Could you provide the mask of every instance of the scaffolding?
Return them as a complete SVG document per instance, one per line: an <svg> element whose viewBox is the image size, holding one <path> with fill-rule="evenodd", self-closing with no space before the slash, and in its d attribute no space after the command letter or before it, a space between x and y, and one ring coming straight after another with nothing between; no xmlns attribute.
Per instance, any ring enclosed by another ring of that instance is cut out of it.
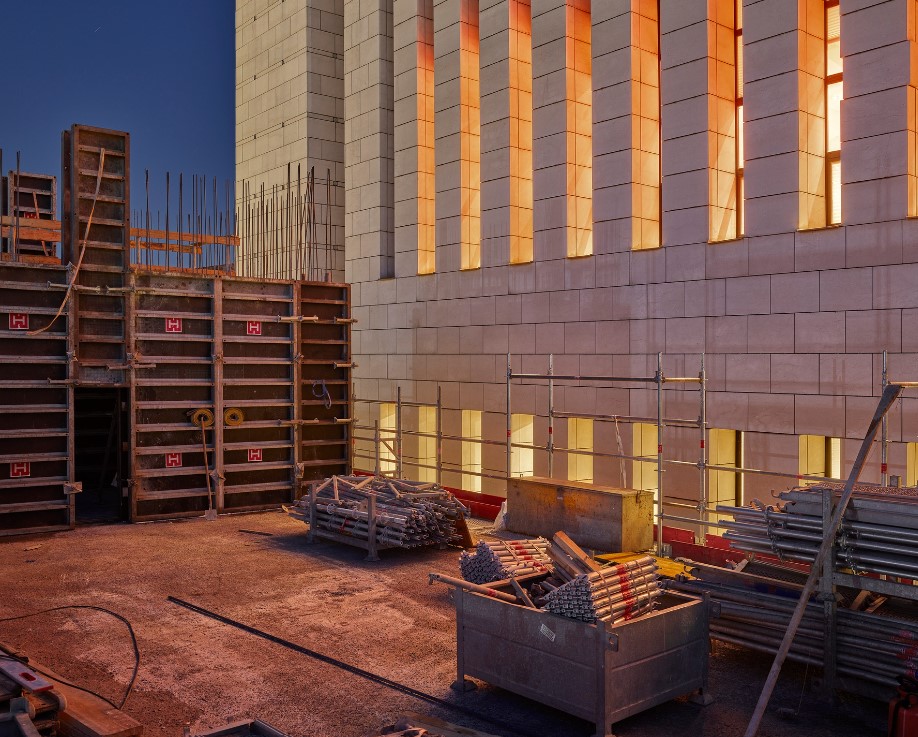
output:
<svg viewBox="0 0 918 737"><path fill-rule="evenodd" d="M363 467L384 476L405 478L406 468L434 470L436 482L442 484L445 474L461 474L505 482L511 474L513 449L525 449L546 454L549 477L555 478L557 454L572 454L625 461L655 463L656 534L659 549L664 550L662 530L664 522L701 529L701 544L706 542L705 530L723 528L709 499L708 472L719 472L766 476L786 480L791 483L839 481L827 476L751 468L744 464L726 465L709 462L709 424L707 418L708 380L704 354L699 355L700 370L695 376L668 376L663 369L664 354L658 352L653 375L570 375L554 373L554 355L549 355L546 373L531 373L513 370L512 355L507 355L505 419L507 436L504 441L443 432L443 417L445 412L461 412L461 408L443 406L441 386L437 385L435 402L405 401L400 386L396 388L394 400L353 397L355 410L353 462L355 468ZM648 423L655 426L658 440L655 457L619 451L615 453L558 446L554 441L556 420L579 418L614 424ZM567 412L557 406L556 394L559 385L627 386L651 387L656 393L656 414L645 416L605 412L585 413ZM513 387L517 382L544 383L547 387L547 407L543 416L547 421L547 432L543 442L514 442L512 437ZM465 443L504 447L504 468L472 470L444 457L443 448L447 443ZM666 497L665 472L666 467L692 468L698 472L698 501L694 503ZM698 430L698 460L671 457L662 439L664 429L674 427ZM668 417L664 415L666 389L693 387L697 397L698 415L695 419ZM395 404L395 427L382 428L378 422L360 423L358 405ZM405 420L405 408L434 408L436 415L435 431L407 428ZM405 437L433 439L435 451L433 462L405 453ZM888 481L888 424L884 417L881 442L881 471L884 486ZM887 355L883 352L883 389L888 385ZM667 509L682 509L698 518L669 513ZM371 444L367 452L357 446L359 442Z"/></svg>

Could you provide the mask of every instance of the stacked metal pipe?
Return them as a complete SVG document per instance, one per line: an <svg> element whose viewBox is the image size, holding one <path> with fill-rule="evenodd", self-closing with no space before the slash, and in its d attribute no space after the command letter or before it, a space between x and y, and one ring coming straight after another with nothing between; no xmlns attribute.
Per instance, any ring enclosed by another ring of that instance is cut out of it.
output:
<svg viewBox="0 0 918 737"><path fill-rule="evenodd" d="M748 576L725 569L714 569L699 565L692 572L696 578L681 576L667 583L667 587L694 595L709 593L715 605L715 617L710 620L711 635L716 639L774 655L780 645L800 593L801 587L788 583ZM838 607L836 618L836 665L839 676L858 679L891 688L895 688L899 674L915 675L918 664L918 630L914 621L897 614L868 613ZM792 660L822 667L824 652L824 614L822 604L814 599L810 602L788 656Z"/></svg>
<svg viewBox="0 0 918 737"><path fill-rule="evenodd" d="M455 523L467 513L465 507L449 492L434 484L392 479L355 476L336 476L319 483L314 490L287 508L288 514L309 523L311 505L315 503L315 526L342 535L368 540L370 523L375 520L376 543L381 546L410 548L460 541ZM371 521L370 497L374 497L375 513Z"/></svg>
<svg viewBox="0 0 918 737"><path fill-rule="evenodd" d="M547 611L570 618L592 623L599 620L613 624L635 618L652 610L658 597L662 594L661 584L656 573L657 567L651 555L636 560L605 567L598 571L580 574L547 594L545 598Z"/></svg>
<svg viewBox="0 0 918 737"><path fill-rule="evenodd" d="M915 489L905 489L859 485L855 490L836 540L835 551L837 567L861 573L879 574L918 579L918 497ZM717 512L730 515L733 519L724 521L727 531L724 536L734 548L753 553L766 553L783 559L809 563L814 560L823 535L823 493L830 493L837 497L842 487L833 483L816 487L800 487L778 494L783 503L780 507L717 507Z"/></svg>
<svg viewBox="0 0 918 737"><path fill-rule="evenodd" d="M473 583L482 584L531 573L548 572L551 568L551 561L547 552L551 543L542 537L531 540L503 541L505 540L489 541L480 540L473 552L461 551L459 565L462 578Z"/></svg>

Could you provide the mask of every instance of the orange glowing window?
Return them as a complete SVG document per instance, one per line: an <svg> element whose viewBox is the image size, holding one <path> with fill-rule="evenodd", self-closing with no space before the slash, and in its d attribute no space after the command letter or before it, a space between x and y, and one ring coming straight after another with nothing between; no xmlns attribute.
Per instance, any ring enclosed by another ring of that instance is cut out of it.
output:
<svg viewBox="0 0 918 737"><path fill-rule="evenodd" d="M660 247L661 243L661 165L660 160L661 142L660 109L659 2L641 2L635 10L632 31L632 108L633 124L632 222L631 245L634 250Z"/></svg>
<svg viewBox="0 0 918 737"><path fill-rule="evenodd" d="M826 63L825 91L826 99L826 166L827 222L831 225L841 224L841 160L840 156L841 142L841 102L843 98L843 61L840 51L840 10L838 0L827 0L825 9L826 15L825 33Z"/></svg>
<svg viewBox="0 0 918 737"><path fill-rule="evenodd" d="M567 257L576 257L593 255L592 98L591 27L591 9L590 0L566 0L567 36L566 40L567 186Z"/></svg>
<svg viewBox="0 0 918 737"><path fill-rule="evenodd" d="M531 5L529 0L509 0L509 84L510 106L510 263L527 263L533 261L533 135Z"/></svg>
<svg viewBox="0 0 918 737"><path fill-rule="evenodd" d="M479 0L462 0L460 23L460 108L461 206L461 269L475 269L480 267L481 255L481 214L480 191L481 187L480 156L481 149L480 118L479 10Z"/></svg>
<svg viewBox="0 0 918 737"><path fill-rule="evenodd" d="M436 222L436 212L434 102L434 53L433 0L420 0L418 4L417 71L417 113L418 141L417 145L418 173L417 217L418 227L418 274L432 274L435 270L436 244L435 240Z"/></svg>

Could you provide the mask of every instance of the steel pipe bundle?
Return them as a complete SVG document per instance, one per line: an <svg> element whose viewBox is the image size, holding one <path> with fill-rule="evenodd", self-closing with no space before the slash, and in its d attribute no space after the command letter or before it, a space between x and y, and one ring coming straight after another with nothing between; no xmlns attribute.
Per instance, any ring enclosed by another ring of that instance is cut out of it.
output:
<svg viewBox="0 0 918 737"><path fill-rule="evenodd" d="M458 541L457 522L467 514L466 508L449 492L434 484L374 477L337 476L312 484L309 493L287 509L288 514L311 524L316 531L324 530L338 535L368 541L372 530L377 546L411 548L436 544L444 544Z"/></svg>
<svg viewBox="0 0 918 737"><path fill-rule="evenodd" d="M459 567L463 579L478 584L483 584L516 576L551 571L551 561L547 552L551 543L543 537L532 540L507 541L501 540L491 542L480 540L473 552L463 551L460 556Z"/></svg>
<svg viewBox="0 0 918 737"><path fill-rule="evenodd" d="M694 579L682 576L667 582L667 588L694 595L708 593L715 605L715 616L710 623L711 636L716 639L774 655L780 645L800 592L798 587L773 581L768 587L773 593L764 593L762 584L727 569L718 569L717 580L707 580L703 566L692 571L702 578ZM851 610L839 607L837 611L835 655L837 672L843 678L854 678L893 689L900 674L915 675L918 664L918 631L913 621L890 615ZM792 660L822 667L825 647L824 630L825 618L823 604L814 598L810 602L788 656Z"/></svg>
<svg viewBox="0 0 918 737"><path fill-rule="evenodd" d="M598 620L614 623L628 620L651 611L662 592L661 585L656 572L657 568L653 557L647 556L637 560L606 567L598 571L580 574L547 594L545 598L547 611L570 618L592 623Z"/></svg>
<svg viewBox="0 0 918 737"><path fill-rule="evenodd" d="M836 565L840 569L850 569L857 573L881 574L918 580L918 498L909 490L862 487L857 489L844 518L835 546ZM823 533L823 493L838 494L835 485L797 488L780 494L783 506L762 508L717 506L717 512L730 515L734 519L724 521L727 531L724 536L734 548L753 553L766 553L783 559L808 563L814 561Z"/></svg>

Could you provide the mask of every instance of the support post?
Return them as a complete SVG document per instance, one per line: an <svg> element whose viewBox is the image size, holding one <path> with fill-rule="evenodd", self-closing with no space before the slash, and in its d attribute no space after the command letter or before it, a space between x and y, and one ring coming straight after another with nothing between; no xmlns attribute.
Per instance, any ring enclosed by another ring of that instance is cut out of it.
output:
<svg viewBox="0 0 918 737"><path fill-rule="evenodd" d="M512 373L511 354L507 353L506 395L506 475L508 479L512 476L512 443L511 439L512 435L511 404L511 385Z"/></svg>
<svg viewBox="0 0 918 737"><path fill-rule="evenodd" d="M664 555L663 528L664 499L663 488L663 398L662 394L664 381L662 363L662 351L657 356L657 368L655 376L657 391L657 479L658 487L657 492L658 506L657 529L657 551L659 555Z"/></svg>
<svg viewBox="0 0 918 737"><path fill-rule="evenodd" d="M702 352L699 376L699 386L700 408L699 420L700 454L699 460L700 476L700 504L701 518L704 522L708 522L709 501L708 496L709 489L707 471L708 452L706 442L707 434L706 405L706 394L705 387L706 379L705 354ZM706 545L707 527L701 527L702 545Z"/></svg>
<svg viewBox="0 0 918 737"><path fill-rule="evenodd" d="M548 437L547 445L548 461L548 474L549 478L554 478L554 390L553 367L553 354L550 354L548 361Z"/></svg>
<svg viewBox="0 0 918 737"><path fill-rule="evenodd" d="M834 541L835 533L831 526L834 509L834 494L832 489L823 488L822 513L823 540L833 538L833 543L828 549L823 562L819 586L819 597L823 606L824 629L823 677L821 687L822 694L828 698L832 697L835 687L837 664L837 628L835 588L834 582L835 566L835 548Z"/></svg>
<svg viewBox="0 0 918 737"><path fill-rule="evenodd" d="M881 484L887 487L889 483L888 464L888 417L884 414L881 427ZM888 384L888 357L887 350L884 349L882 356L882 381L881 394L885 391Z"/></svg>
<svg viewBox="0 0 918 737"><path fill-rule="evenodd" d="M395 443L396 465L396 475L398 479L403 479L403 470L402 457L403 453L402 414L403 409L402 402L402 395L401 386L397 386L397 392L396 415L396 434Z"/></svg>
<svg viewBox="0 0 918 737"><path fill-rule="evenodd" d="M438 383L437 390L436 417L436 445L435 449L436 467L436 483L442 486L442 470L443 466L442 449L443 432L442 431L442 392L441 387Z"/></svg>
<svg viewBox="0 0 918 737"><path fill-rule="evenodd" d="M376 493L375 491L368 494L368 531L367 548L368 554L365 560L369 562L375 562L379 560L377 549L376 531L377 525L376 502Z"/></svg>
<svg viewBox="0 0 918 737"><path fill-rule="evenodd" d="M381 460L380 456L381 452L380 443L380 439L379 420L374 420L374 437L375 459L375 476L380 478L381 472Z"/></svg>

